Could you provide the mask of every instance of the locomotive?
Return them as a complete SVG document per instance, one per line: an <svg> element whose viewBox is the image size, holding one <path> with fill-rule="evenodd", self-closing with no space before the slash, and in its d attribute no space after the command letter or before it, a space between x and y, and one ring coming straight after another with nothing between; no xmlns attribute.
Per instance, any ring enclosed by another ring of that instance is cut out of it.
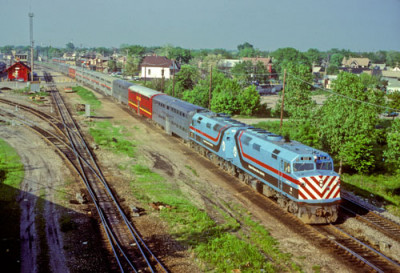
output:
<svg viewBox="0 0 400 273"><path fill-rule="evenodd" d="M239 122L224 114L216 113L204 108L170 96L152 89L114 78L104 74L64 64L59 59L53 61L59 71L96 90L113 97L119 102L126 105L140 115L147 117L163 128L168 134L180 137L198 152L229 173L252 187L258 192L277 201L280 207L295 215L305 223L318 224L335 222L338 217L338 210L340 199L340 177L333 169L333 160L327 153L261 129Z"/></svg>

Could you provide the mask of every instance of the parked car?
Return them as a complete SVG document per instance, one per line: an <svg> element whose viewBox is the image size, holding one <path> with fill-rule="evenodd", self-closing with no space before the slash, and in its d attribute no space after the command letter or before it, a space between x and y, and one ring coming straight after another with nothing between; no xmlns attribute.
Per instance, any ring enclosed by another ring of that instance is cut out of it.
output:
<svg viewBox="0 0 400 273"><path fill-rule="evenodd" d="M388 117L395 117L399 115L399 113L395 112L391 112L387 111L383 113L383 116Z"/></svg>

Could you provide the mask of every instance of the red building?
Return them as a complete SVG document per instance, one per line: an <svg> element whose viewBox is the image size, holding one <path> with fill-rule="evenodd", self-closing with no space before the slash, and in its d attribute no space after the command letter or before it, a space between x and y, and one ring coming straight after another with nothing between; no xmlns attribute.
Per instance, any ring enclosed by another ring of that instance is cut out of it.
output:
<svg viewBox="0 0 400 273"><path fill-rule="evenodd" d="M8 75L7 79L11 81L16 80L23 80L24 82L28 81L31 70L30 67L21 62L17 62L14 64L5 70L6 71Z"/></svg>

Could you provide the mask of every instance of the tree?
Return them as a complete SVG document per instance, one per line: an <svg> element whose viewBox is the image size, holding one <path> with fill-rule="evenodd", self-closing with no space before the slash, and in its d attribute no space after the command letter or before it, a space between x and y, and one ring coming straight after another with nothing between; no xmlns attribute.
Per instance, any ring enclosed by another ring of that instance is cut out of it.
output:
<svg viewBox="0 0 400 273"><path fill-rule="evenodd" d="M13 49L14 49L14 46L8 45L4 46L1 48L1 50L2 52L6 54L11 54Z"/></svg>
<svg viewBox="0 0 400 273"><path fill-rule="evenodd" d="M182 98L183 92L187 90L193 90L200 77L198 69L195 67L187 65L183 65L180 70L175 76L175 86L169 83L166 93L170 95L173 95L178 98Z"/></svg>
<svg viewBox="0 0 400 273"><path fill-rule="evenodd" d="M388 95L389 100L390 99L389 103L389 107L393 109L400 109L400 92L395 92L393 93Z"/></svg>
<svg viewBox="0 0 400 273"><path fill-rule="evenodd" d="M331 64L327 69L327 74L330 75L337 75L339 73L339 69L338 66L337 66L333 64Z"/></svg>
<svg viewBox="0 0 400 273"><path fill-rule="evenodd" d="M390 165L389 169L398 173L400 173L400 120L396 118L393 122L391 127L388 133L386 138L387 144L387 149L384 151L385 161L387 163Z"/></svg>
<svg viewBox="0 0 400 273"><path fill-rule="evenodd" d="M311 64L320 65L322 60L322 54L319 50L315 49L309 49L308 51L304 53L305 55L308 59Z"/></svg>
<svg viewBox="0 0 400 273"><path fill-rule="evenodd" d="M305 55L299 51L293 48L281 48L271 53L272 57L274 58L273 61L275 67L275 71L282 72L285 67L289 64L291 63L296 64L303 64L308 66L311 67L311 63Z"/></svg>
<svg viewBox="0 0 400 273"><path fill-rule="evenodd" d="M260 96L256 89L257 88L253 85L246 88L238 94L237 99L239 106L239 113L242 115L252 115L256 113L259 110L260 106Z"/></svg>
<svg viewBox="0 0 400 273"><path fill-rule="evenodd" d="M396 51L388 51L386 55L386 59L387 65L392 66L392 67L400 65L400 52Z"/></svg>
<svg viewBox="0 0 400 273"><path fill-rule="evenodd" d="M69 54L70 53L74 52L75 47L73 43L71 42L70 42L66 44L66 50Z"/></svg>
<svg viewBox="0 0 400 273"><path fill-rule="evenodd" d="M253 63L250 61L245 61L237 63L236 63L234 67L230 70L233 76L243 87L251 84L252 78L251 74L254 72Z"/></svg>
<svg viewBox="0 0 400 273"><path fill-rule="evenodd" d="M329 61L330 65L336 66L337 67L341 67L342 65L343 58L346 57L342 54L340 53L336 53L331 56Z"/></svg>
<svg viewBox="0 0 400 273"><path fill-rule="evenodd" d="M285 108L288 112L291 120L299 126L306 121L312 118L314 115L313 109L315 109L315 103L312 101L310 87L309 83L312 82L312 74L309 67L303 64L294 64L292 63L287 65L287 76L285 98Z"/></svg>
<svg viewBox="0 0 400 273"><path fill-rule="evenodd" d="M108 64L109 71L117 71L117 64L115 60L110 60L109 59Z"/></svg>
<svg viewBox="0 0 400 273"><path fill-rule="evenodd" d="M128 56L126 63L125 68L124 74L127 75L134 75L139 72L139 66L141 59L140 57L134 56L136 57Z"/></svg>
<svg viewBox="0 0 400 273"><path fill-rule="evenodd" d="M243 43L245 44L241 44L237 46L239 52L239 56L242 57L254 57L258 54L255 52L257 52L251 44L247 42Z"/></svg>
<svg viewBox="0 0 400 273"><path fill-rule="evenodd" d="M370 104L375 104L382 105L383 101L382 92L378 90L368 89L357 75L349 73L341 72L333 84L333 90L337 95L330 95L320 110L318 121L319 131L321 138L326 149L340 160L340 167L339 172L341 172L343 162L360 172L367 172L373 169L375 163L374 158L370 153L372 148L377 141L377 135L375 128L380 110L380 108Z"/></svg>
<svg viewBox="0 0 400 273"><path fill-rule="evenodd" d="M129 56L141 57L146 52L146 48L142 46L138 45L129 45L123 44L122 46L121 44L120 50L125 53Z"/></svg>

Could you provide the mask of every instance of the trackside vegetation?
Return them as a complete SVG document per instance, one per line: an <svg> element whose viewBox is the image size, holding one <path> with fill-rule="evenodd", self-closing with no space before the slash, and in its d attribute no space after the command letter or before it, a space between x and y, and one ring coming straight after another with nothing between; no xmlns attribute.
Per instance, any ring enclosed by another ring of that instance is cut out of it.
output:
<svg viewBox="0 0 400 273"><path fill-rule="evenodd" d="M129 169L134 177L130 183L132 193L146 210L152 210L148 203L157 203L165 205L158 213L169 225L171 234L181 243L192 250L198 259L200 267L205 271L228 272L238 268L243 272L250 272L261 271L266 272L301 271L300 267L293 261L291 255L283 253L279 250L279 244L263 226L253 220L248 211L243 208L229 204L224 204L223 208L215 206L212 208L213 212L219 215L219 222L212 218L205 211L192 201L192 197L186 195L175 182L169 181L146 166L146 160L138 155L136 151L138 144L130 140L132 138L124 127L115 125L108 121L94 122L89 131L99 147L110 151L116 154L123 154L129 158L125 166L119 166L120 169ZM241 223L246 223L246 230L241 229ZM194 173L190 166L186 166L188 172ZM234 215L228 213L224 210L235 211Z"/></svg>
<svg viewBox="0 0 400 273"><path fill-rule="evenodd" d="M3 266L2 270L9 272L20 272L20 210L19 204L16 199L19 192L20 184L24 177L24 167L17 152L3 140L0 138L0 220L1 218L0 231L1 236L0 245L0 262Z"/></svg>
<svg viewBox="0 0 400 273"><path fill-rule="evenodd" d="M95 110L99 108L101 105L101 100L100 102L92 92L80 86L75 86L77 87L72 87L72 90L76 92L78 94L85 104L90 104L91 108L91 110Z"/></svg>

